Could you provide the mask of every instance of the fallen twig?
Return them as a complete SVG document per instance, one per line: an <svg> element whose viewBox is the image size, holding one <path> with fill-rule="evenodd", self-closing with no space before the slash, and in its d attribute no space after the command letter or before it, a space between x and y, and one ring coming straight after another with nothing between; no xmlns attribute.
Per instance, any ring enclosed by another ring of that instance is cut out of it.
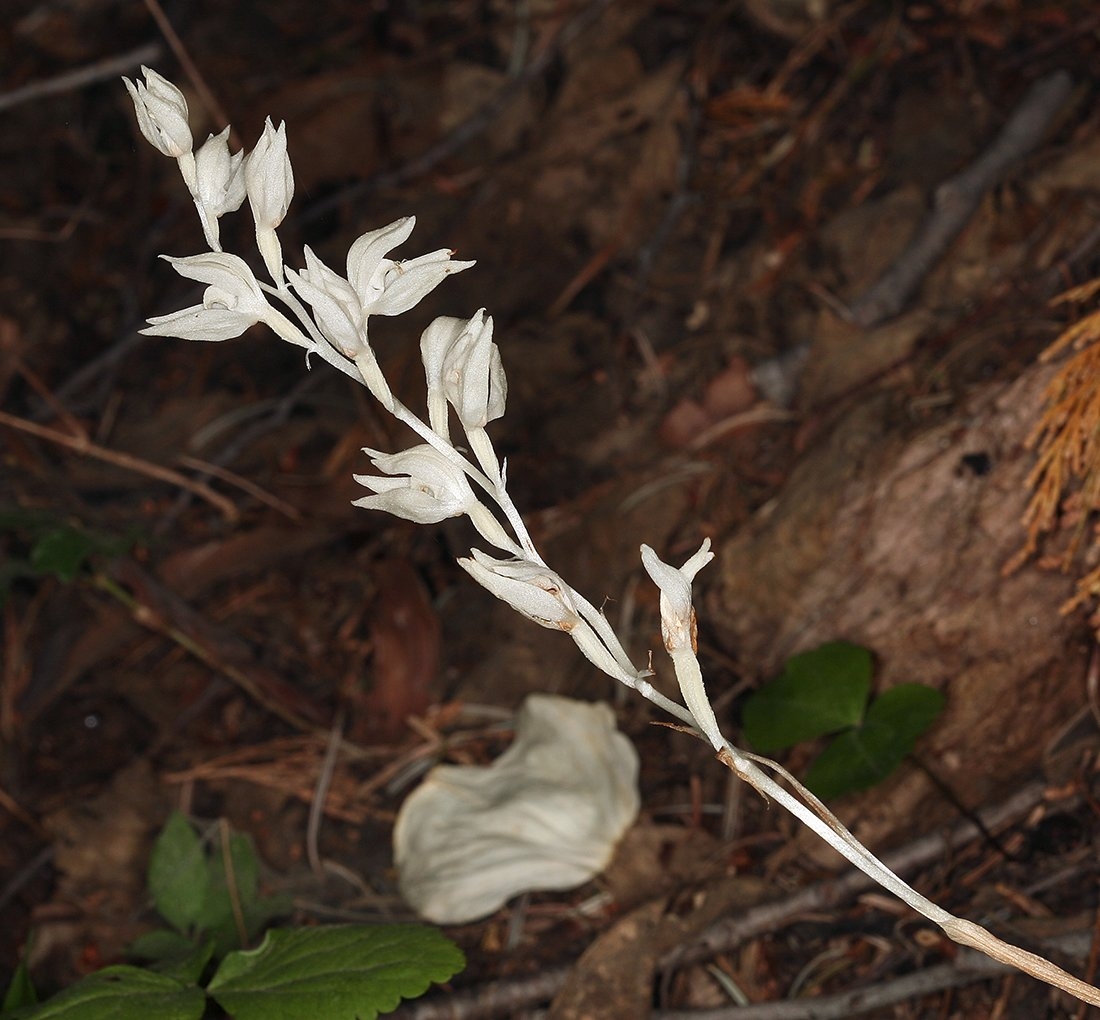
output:
<svg viewBox="0 0 1100 1020"><path fill-rule="evenodd" d="M156 43L148 43L121 55L104 59L74 70L0 94L0 112L43 97L66 93L97 82L116 79L125 72L144 64L152 64L161 54L161 46Z"/></svg>
<svg viewBox="0 0 1100 1020"><path fill-rule="evenodd" d="M96 584L128 608L138 623L167 637L201 661L226 677L266 709L296 728L311 732L321 724L324 717L323 709L304 693L256 661L244 642L213 624L170 590L126 557L119 557L112 563L111 576L100 574L96 576ZM130 588L133 594L123 589L123 584Z"/></svg>
<svg viewBox="0 0 1100 1020"><path fill-rule="evenodd" d="M0 424L41 438L79 453L170 484L190 491L218 509L226 520L232 523L238 520L239 514L235 504L203 483L194 481L177 472L137 457L101 446L82 434L73 435L0 411Z"/></svg>
<svg viewBox="0 0 1100 1020"><path fill-rule="evenodd" d="M1007 170L1039 142L1070 94L1071 80L1066 71L1056 71L1033 84L990 147L964 171L943 183L936 189L932 209L910 243L890 268L873 285L850 305L849 314L851 321L866 328L877 325L899 313L941 256L970 219L985 193L1002 179Z"/></svg>
<svg viewBox="0 0 1100 1020"><path fill-rule="evenodd" d="M1011 973L1013 968L997 962L974 950L962 950L952 962L935 965L892 980L834 995L698 1011L654 1011L652 1020L844 1020L867 1012L1000 975ZM1083 960L1088 952L1089 934L1081 933L1050 940L1046 943L1051 948Z"/></svg>

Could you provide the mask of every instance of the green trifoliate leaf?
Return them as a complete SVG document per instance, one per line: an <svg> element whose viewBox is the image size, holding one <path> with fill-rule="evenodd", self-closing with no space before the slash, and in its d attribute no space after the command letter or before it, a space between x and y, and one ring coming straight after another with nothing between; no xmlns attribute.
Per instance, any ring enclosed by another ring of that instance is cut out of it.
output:
<svg viewBox="0 0 1100 1020"><path fill-rule="evenodd" d="M873 702L862 725L837 737L815 761L805 777L805 785L822 799L830 799L877 785L893 773L911 751L917 739L930 728L942 710L944 700L942 694L934 689L921 684L906 684L889 689Z"/></svg>
<svg viewBox="0 0 1100 1020"><path fill-rule="evenodd" d="M867 649L845 642L833 642L791 658L780 677L762 687L746 700L742 718L744 735L758 752L769 753L849 727L858 725L863 718L872 679L872 658Z"/></svg>

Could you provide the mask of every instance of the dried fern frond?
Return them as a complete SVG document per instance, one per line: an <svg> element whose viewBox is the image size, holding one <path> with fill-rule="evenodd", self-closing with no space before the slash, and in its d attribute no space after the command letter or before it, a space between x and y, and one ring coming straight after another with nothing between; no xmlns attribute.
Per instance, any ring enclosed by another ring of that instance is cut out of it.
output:
<svg viewBox="0 0 1100 1020"><path fill-rule="evenodd" d="M1089 512L1100 510L1100 308L1067 327L1043 353L1040 360L1049 361L1068 350L1075 351L1046 387L1046 407L1027 441L1028 448L1038 448L1038 459L1026 482L1034 491L1023 518L1028 531L1026 546L1010 565L1013 569L1035 552L1042 535L1055 530L1068 495L1075 494L1080 523L1062 559L1062 569L1067 569L1079 549ZM1078 594L1064 607L1065 612L1100 592L1100 571L1094 571L1080 580ZM1052 304L1089 300L1100 293L1100 277L1060 295Z"/></svg>

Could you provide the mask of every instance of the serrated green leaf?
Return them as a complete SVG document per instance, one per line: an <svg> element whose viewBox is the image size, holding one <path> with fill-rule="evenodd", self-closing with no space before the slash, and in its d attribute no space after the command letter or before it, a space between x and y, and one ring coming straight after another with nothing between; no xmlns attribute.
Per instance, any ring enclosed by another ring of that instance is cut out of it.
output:
<svg viewBox="0 0 1100 1020"><path fill-rule="evenodd" d="M832 642L789 659L781 675L752 694L745 702L742 717L742 732L755 749L762 753L771 753L801 742L859 724L863 717L871 685L872 659L867 649L845 642Z"/></svg>
<svg viewBox="0 0 1100 1020"><path fill-rule="evenodd" d="M159 1020L199 1020L205 1009L206 1000L202 990L194 985L186 985L170 977L131 966L113 966L93 974L29 1011L20 1010L15 1015L20 1020Z"/></svg>
<svg viewBox="0 0 1100 1020"><path fill-rule="evenodd" d="M181 932L186 932L197 924L210 883L208 866L200 840L182 812L174 811L154 845L149 867L148 886L158 912L174 927Z"/></svg>
<svg viewBox="0 0 1100 1020"><path fill-rule="evenodd" d="M83 530L66 525L55 529L42 536L32 548L30 560L34 568L41 573L51 574L66 582L74 579L90 554L98 549L98 543L92 536Z"/></svg>
<svg viewBox="0 0 1100 1020"><path fill-rule="evenodd" d="M916 741L934 722L943 706L943 698L938 691L920 684L905 684L885 692L870 707L863 725L836 738L811 766L804 780L806 786L822 799L831 799L876 785L888 777L911 751Z"/></svg>
<svg viewBox="0 0 1100 1020"><path fill-rule="evenodd" d="M220 966L207 991L237 1020L368 1020L396 1008L402 998L414 998L424 993L432 982L447 981L465 965L461 951L434 928L416 925L388 925L380 926L334 926L304 929L269 929L262 945L256 950L230 953Z"/></svg>

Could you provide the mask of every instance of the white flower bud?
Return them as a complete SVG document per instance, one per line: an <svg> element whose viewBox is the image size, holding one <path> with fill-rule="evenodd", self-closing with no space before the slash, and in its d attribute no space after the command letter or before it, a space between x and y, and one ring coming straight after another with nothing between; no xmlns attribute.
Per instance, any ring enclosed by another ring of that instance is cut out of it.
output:
<svg viewBox="0 0 1100 1020"><path fill-rule="evenodd" d="M294 177L287 150L285 122L281 122L277 130L267 117L264 130L255 148L245 159L243 169L245 186L255 221L257 244L269 273L277 283L281 283L283 270L280 245L275 230L285 217L294 193Z"/></svg>
<svg viewBox="0 0 1100 1020"><path fill-rule="evenodd" d="M304 250L307 268L299 272L287 269L287 277L299 296L312 307L319 327L329 343L347 357L353 360L367 346L366 317L357 295L351 285L327 266L306 246Z"/></svg>
<svg viewBox="0 0 1100 1020"><path fill-rule="evenodd" d="M143 65L141 69L146 82L134 82L124 77L123 80L134 104L139 127L144 137L163 154L177 159L192 150L193 140L188 124L188 107L182 92L174 85L155 71Z"/></svg>
<svg viewBox="0 0 1100 1020"><path fill-rule="evenodd" d="M430 445L422 444L397 454L386 454L366 449L372 460L372 465L387 476L354 475L356 481L372 490L376 494L353 501L354 505L364 508L382 510L404 519L423 524L435 524L447 518L468 514L478 502L463 471Z"/></svg>
<svg viewBox="0 0 1100 1020"><path fill-rule="evenodd" d="M542 564L522 559L498 560L474 549L471 558L460 558L458 562L477 582L521 614L544 627L569 632L583 623L571 596L571 590L561 577Z"/></svg>
<svg viewBox="0 0 1100 1020"><path fill-rule="evenodd" d="M430 425L433 431L445 439L449 438L448 405L443 379L444 362L448 353L468 326L467 321L460 318L441 316L433 320L423 332L421 338L421 352L427 385L427 404Z"/></svg>
<svg viewBox="0 0 1100 1020"><path fill-rule="evenodd" d="M507 383L497 345L492 342L493 321L482 309L471 318L445 354L442 373L443 384L447 398L454 407L464 427L468 429L484 428L487 423L502 416L505 410Z"/></svg>
<svg viewBox="0 0 1100 1020"><path fill-rule="evenodd" d="M277 228L285 217L294 193L294 177L287 150L285 121L276 128L268 117L263 132L256 146L244 162L244 182L257 227Z"/></svg>
<svg viewBox="0 0 1100 1020"><path fill-rule="evenodd" d="M218 218L226 213L236 211L243 202L246 195L244 176L240 171L243 159L243 150L231 155L227 139L231 129L227 127L217 135L211 135L195 154L196 172L196 187L195 202L207 241L214 251L220 251Z"/></svg>

